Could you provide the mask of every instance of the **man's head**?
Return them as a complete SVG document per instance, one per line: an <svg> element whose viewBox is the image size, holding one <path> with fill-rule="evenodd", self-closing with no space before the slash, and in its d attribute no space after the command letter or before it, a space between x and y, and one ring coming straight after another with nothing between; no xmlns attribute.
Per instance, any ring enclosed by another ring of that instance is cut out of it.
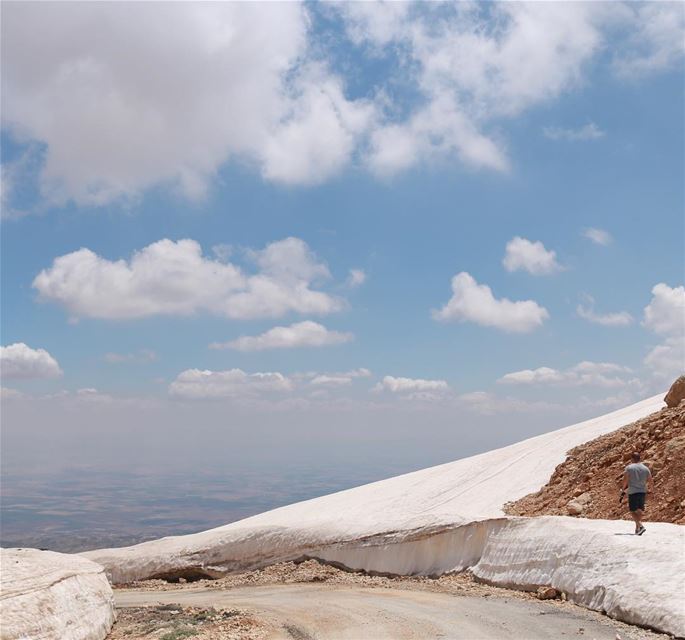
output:
<svg viewBox="0 0 685 640"><path fill-rule="evenodd" d="M641 457L639 452L634 452L631 454L631 458L634 463L640 462Z"/></svg>

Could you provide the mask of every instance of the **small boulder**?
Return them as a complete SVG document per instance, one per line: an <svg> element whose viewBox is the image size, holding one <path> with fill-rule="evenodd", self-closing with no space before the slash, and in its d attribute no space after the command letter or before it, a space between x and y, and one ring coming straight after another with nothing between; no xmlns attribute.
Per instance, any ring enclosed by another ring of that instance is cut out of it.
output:
<svg viewBox="0 0 685 640"><path fill-rule="evenodd" d="M542 586L537 588L536 597L541 600L555 599L561 596L560 592L556 589L552 587L548 586Z"/></svg>
<svg viewBox="0 0 685 640"><path fill-rule="evenodd" d="M592 496L590 492L584 492L575 499L575 501L576 501L584 507L592 501Z"/></svg>
<svg viewBox="0 0 685 640"><path fill-rule="evenodd" d="M567 503L566 508L569 515L580 515L583 513L585 505L580 503L575 498Z"/></svg>
<svg viewBox="0 0 685 640"><path fill-rule="evenodd" d="M670 408L677 407L681 401L685 399L685 375L681 375L672 385L664 398L666 405Z"/></svg>

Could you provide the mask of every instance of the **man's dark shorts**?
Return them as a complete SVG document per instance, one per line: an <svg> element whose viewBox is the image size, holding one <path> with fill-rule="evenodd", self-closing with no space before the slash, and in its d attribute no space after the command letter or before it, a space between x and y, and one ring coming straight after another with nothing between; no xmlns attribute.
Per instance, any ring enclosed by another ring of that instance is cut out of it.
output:
<svg viewBox="0 0 685 640"><path fill-rule="evenodd" d="M645 501L646 493L635 493L628 496L629 504L629 509L632 513L637 510L644 510L645 506Z"/></svg>

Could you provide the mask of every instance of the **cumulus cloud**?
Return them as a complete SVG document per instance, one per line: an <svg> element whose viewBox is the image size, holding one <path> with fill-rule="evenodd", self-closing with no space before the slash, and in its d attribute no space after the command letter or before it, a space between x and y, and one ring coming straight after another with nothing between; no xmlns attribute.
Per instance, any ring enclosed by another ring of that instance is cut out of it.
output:
<svg viewBox="0 0 685 640"><path fill-rule="evenodd" d="M39 9L30 5L9 6L3 17L8 28L4 42L3 86L5 123L18 134L46 144L42 181L44 195L56 202L73 199L82 204L103 204L119 198L135 196L147 187L161 183L173 183L189 198L203 197L218 168L230 158L243 158L257 167L267 179L288 183L315 183L330 176L348 163L359 136L369 124L375 110L367 100L347 101L341 81L310 53L308 12L302 3L286 3L268 6L246 3L135 5L95 4L82 7L56 3ZM24 53L27 41L33 42L30 57ZM121 53L120 42L127 42L125 55Z"/></svg>
<svg viewBox="0 0 685 640"><path fill-rule="evenodd" d="M365 283L367 277L365 272L360 269L350 269L348 278L346 283L348 287L353 288L360 286Z"/></svg>
<svg viewBox="0 0 685 640"><path fill-rule="evenodd" d="M644 360L645 365L658 377L663 379L670 380L674 379L685 372L685 336L672 336L667 338L660 344L650 350Z"/></svg>
<svg viewBox="0 0 685 640"><path fill-rule="evenodd" d="M374 392L387 391L396 394L401 394L421 392L445 392L449 390L449 386L445 380L438 380L418 379L412 378L388 376L384 376L382 380L374 388Z"/></svg>
<svg viewBox="0 0 685 640"><path fill-rule="evenodd" d="M54 378L62 376L62 371L56 359L47 351L43 349L34 349L23 343L17 343L6 346L0 347L0 370L4 379L25 379Z"/></svg>
<svg viewBox="0 0 685 640"><path fill-rule="evenodd" d="M324 315L342 309L343 303L340 299L312 288L315 283L331 277L327 267L316 258L304 241L291 237L268 245L265 249L249 253L259 269L250 276L238 266L204 256L198 242L188 239L174 241L166 239L154 243L135 253L129 261L123 260L110 261L85 248L56 258L51 267L40 272L33 282L41 300L59 303L75 318L82 317L113 319L139 318L156 315L191 315L202 311L231 318L278 317L290 312Z"/></svg>
<svg viewBox="0 0 685 640"><path fill-rule="evenodd" d="M607 134L594 123L589 123L581 127L575 128L549 127L545 127L543 130L544 135L549 139L556 141L567 141L571 142L596 140L604 137Z"/></svg>
<svg viewBox="0 0 685 640"><path fill-rule="evenodd" d="M659 378L669 379L682 374L685 370L685 286L671 287L664 283L659 283L652 288L652 301L645 307L643 325L652 332L664 336L664 341L652 349L647 355L644 360L645 365Z"/></svg>
<svg viewBox="0 0 685 640"><path fill-rule="evenodd" d="M261 152L262 172L265 178L287 184L317 184L336 174L348 164L362 134L368 130L375 117L375 109L373 104L365 100L349 101L345 98L341 79L330 76L320 65L312 65L306 74L298 77L288 104L288 116L272 131Z"/></svg>
<svg viewBox="0 0 685 640"><path fill-rule="evenodd" d="M442 309L433 312L433 317L438 320L449 321L473 322L480 325L492 327L503 331L523 333L531 331L541 326L549 316L547 310L532 300L518 301L511 301L505 298L495 299L489 286L478 284L472 276L464 271L452 277L452 297Z"/></svg>
<svg viewBox="0 0 685 640"><path fill-rule="evenodd" d="M587 301L586 304L579 304L575 310L578 316L590 322L604 326L612 327L627 326L633 323L634 319L632 315L626 311L623 311L603 314L595 312L594 307L594 299L588 295L584 295Z"/></svg>
<svg viewBox="0 0 685 640"><path fill-rule="evenodd" d="M583 235L594 243L602 246L606 246L612 243L613 239L611 235L608 231L602 229L590 227L583 230Z"/></svg>
<svg viewBox="0 0 685 640"><path fill-rule="evenodd" d="M507 271L511 272L519 270L524 270L534 275L547 275L555 273L563 269L556 259L556 252L545 248L542 242L537 241L535 242L517 236L507 243L505 253L503 260L503 264Z"/></svg>
<svg viewBox="0 0 685 640"><path fill-rule="evenodd" d="M582 305L578 305L576 311L578 316L590 322L604 326L629 326L634 320L631 314L625 311L601 314L597 313L590 307L586 307Z"/></svg>
<svg viewBox="0 0 685 640"><path fill-rule="evenodd" d="M559 370L547 367L542 367L532 370L528 369L508 373L499 379L497 383L520 385L544 385L549 384L565 386L580 386L584 385L607 388L622 387L639 384L635 377L629 377L632 372L630 368L613 363L583 361L566 370Z"/></svg>
<svg viewBox="0 0 685 640"><path fill-rule="evenodd" d="M478 5L458 3L448 6L426 4L399 10L396 3L341 3L339 9L345 17L352 40L369 46L373 54L395 52L397 66L403 77L409 77L423 99L405 119L391 117L373 130L368 161L372 170L381 175L391 175L421 162L456 157L466 165L498 171L507 171L510 163L504 142L491 132L494 123L512 117L533 106L550 101L578 85L585 65L602 49L601 23L609 14L590 5L550 3L490 3L484 10ZM531 33L545 33L545 38L530 37Z"/></svg>
<svg viewBox="0 0 685 640"><path fill-rule="evenodd" d="M685 331L685 286L673 287L673 288L664 283L659 283L652 288L652 299L644 310L644 319L643 323L646 328L655 333L665 335L682 335Z"/></svg>
<svg viewBox="0 0 685 640"><path fill-rule="evenodd" d="M308 347L320 347L341 344L353 340L353 334L348 332L341 332L330 330L318 323L311 321L303 321L286 327L282 326L275 327L257 336L242 336L235 340L224 343L210 343L210 349L234 349L240 351L257 351L269 349Z"/></svg>
<svg viewBox="0 0 685 640"><path fill-rule="evenodd" d="M105 361L111 364L128 363L137 363L142 364L152 362L157 359L157 355L153 350L147 349L142 349L134 353L123 353L125 354L110 352L106 353L104 357Z"/></svg>
<svg viewBox="0 0 685 640"><path fill-rule="evenodd" d="M677 3L622 4L584 3L347 3L326 6L298 3L88 3L8 3L3 13L3 126L19 140L37 144L44 150L40 178L43 195L49 202L101 205L123 198L134 199L151 186L171 186L192 199L203 198L222 166L234 160L247 164L266 179L287 184L315 184L336 175L355 162L385 177L421 163L456 159L468 166L506 172L510 164L501 124L527 110L543 105L582 85L592 60L608 61L614 71L630 78L671 68L682 58L683 13ZM346 37L320 29L312 13L338 12L348 38L355 46L355 63L362 67L382 59L391 70L376 87L364 87L363 97L349 97L345 66L334 65L336 50L329 45ZM580 130L557 135L587 139L600 134L592 122Z"/></svg>
<svg viewBox="0 0 685 640"><path fill-rule="evenodd" d="M255 373L249 374L238 368L224 371L218 371L191 369L181 372L169 386L169 394L173 397L183 399L212 399L233 398L237 399L255 396L266 393L290 391L293 387L293 383L289 378L278 372Z"/></svg>
<svg viewBox="0 0 685 640"><path fill-rule="evenodd" d="M313 375L310 381L311 385L322 387L335 387L346 386L352 383L355 378L366 378L371 376L370 370L362 368L340 373L318 374Z"/></svg>
<svg viewBox="0 0 685 640"><path fill-rule="evenodd" d="M680 3L630 3L622 6L621 18L628 27L627 45L615 53L612 64L619 75L633 79L674 67L682 60L684 50L683 33L685 29L685 14Z"/></svg>

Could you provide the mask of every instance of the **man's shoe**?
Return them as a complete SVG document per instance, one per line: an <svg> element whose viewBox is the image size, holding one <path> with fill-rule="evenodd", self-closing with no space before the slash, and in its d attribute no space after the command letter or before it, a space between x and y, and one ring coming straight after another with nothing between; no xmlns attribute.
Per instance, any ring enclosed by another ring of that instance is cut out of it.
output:
<svg viewBox="0 0 685 640"><path fill-rule="evenodd" d="M646 530L644 526L640 526L638 530L637 531L637 535L641 536Z"/></svg>

